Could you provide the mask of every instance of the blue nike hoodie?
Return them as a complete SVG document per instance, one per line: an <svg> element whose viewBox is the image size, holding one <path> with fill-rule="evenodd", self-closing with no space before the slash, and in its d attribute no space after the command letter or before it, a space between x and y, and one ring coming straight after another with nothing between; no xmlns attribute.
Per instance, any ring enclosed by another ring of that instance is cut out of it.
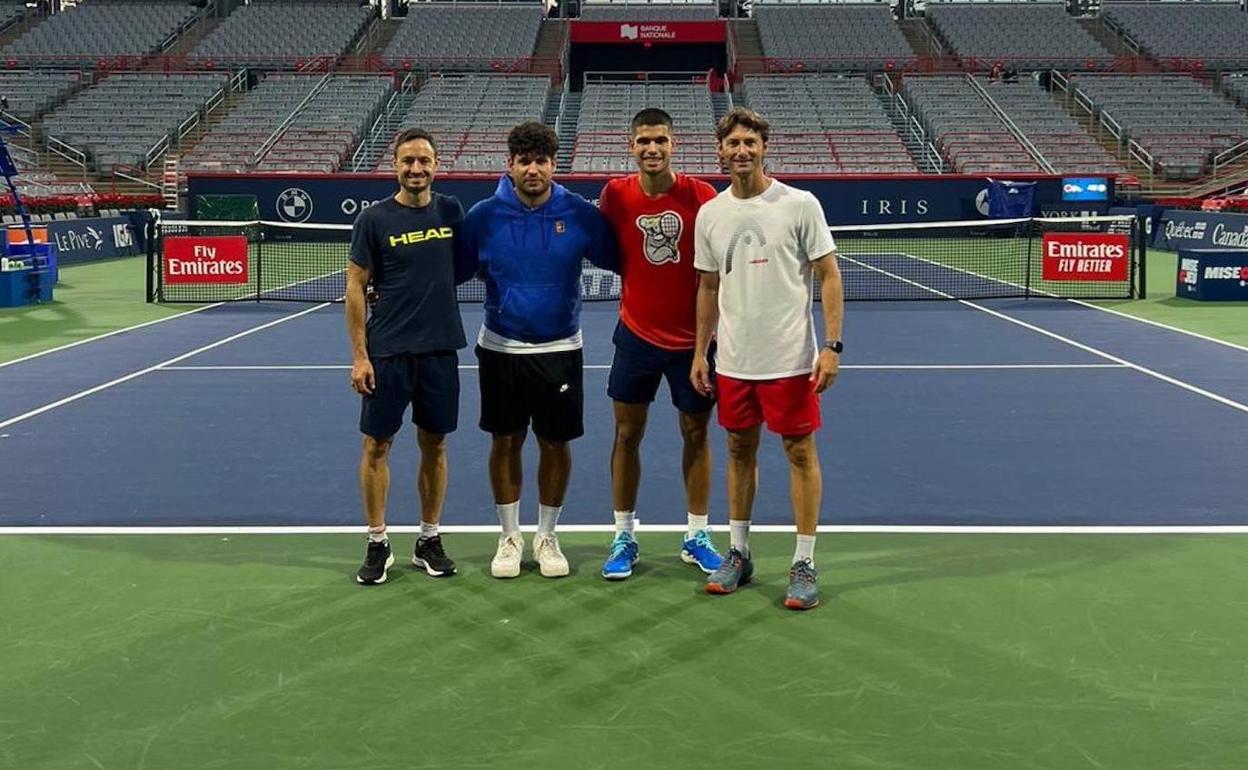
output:
<svg viewBox="0 0 1248 770"><path fill-rule="evenodd" d="M518 199L510 176L503 175L493 196L474 205L466 216L458 243L458 271L476 273L486 284L484 327L506 338L529 343L549 342L573 336L580 329L582 259L587 259L600 268L618 272L618 252L612 228L594 205L555 182L548 202L531 210Z"/></svg>

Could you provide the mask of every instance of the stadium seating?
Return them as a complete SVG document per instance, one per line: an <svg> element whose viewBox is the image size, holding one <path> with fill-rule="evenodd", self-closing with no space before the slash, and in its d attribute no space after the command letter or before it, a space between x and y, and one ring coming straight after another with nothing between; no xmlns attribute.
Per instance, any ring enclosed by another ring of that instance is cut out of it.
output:
<svg viewBox="0 0 1248 770"><path fill-rule="evenodd" d="M581 18L588 21L643 21L710 20L718 18L718 5L715 1L692 3L621 3L590 1L581 5Z"/></svg>
<svg viewBox="0 0 1248 770"><path fill-rule="evenodd" d="M572 162L573 172L621 172L634 170L635 164L627 149L631 133L630 124L634 115L645 107L657 107L671 114L674 123L673 134L678 148L676 164L681 171L692 173L717 173L719 169L714 140L714 114L710 94L704 83L643 82L639 83L589 83L583 92Z"/></svg>
<svg viewBox="0 0 1248 770"><path fill-rule="evenodd" d="M512 127L525 120L541 120L551 83L544 77L469 74L435 77L425 83L401 121L401 128L418 126L430 130L439 146L439 166L441 171L501 173L504 168L507 154L506 137ZM394 146L392 140L378 161L377 170L391 169Z"/></svg>
<svg viewBox="0 0 1248 770"><path fill-rule="evenodd" d="M945 42L948 49L963 59L973 59L983 64L999 62L1024 70L1053 67L1091 69L1104 69L1112 63L1114 57L1067 13L1063 4L1006 2L998 4L964 3L928 3L926 10L927 23Z"/></svg>
<svg viewBox="0 0 1248 770"><path fill-rule="evenodd" d="M1083 75L1071 76L1071 83L1093 107L1098 114L1104 114L1121 127L1124 134L1139 143L1155 160L1156 170L1168 179L1194 179L1203 175L1213 155L1248 138L1248 113L1187 75Z"/></svg>
<svg viewBox="0 0 1248 770"><path fill-rule="evenodd" d="M888 7L881 5L819 5L813 6L763 5L755 8L754 14L764 55L812 70L856 70L884 68L891 65L898 68L915 58L915 54L894 20Z"/></svg>
<svg viewBox="0 0 1248 770"><path fill-rule="evenodd" d="M1243 107L1248 108L1248 73L1230 73L1223 76L1221 80L1221 85L1224 91L1235 101Z"/></svg>
<svg viewBox="0 0 1248 770"><path fill-rule="evenodd" d="M393 92L392 81L389 77L338 75L328 79L299 112L273 145L261 158L255 169L256 173L286 173L299 172L328 173L340 170L344 162L349 161L356 147Z"/></svg>
<svg viewBox="0 0 1248 770"><path fill-rule="evenodd" d="M251 170L255 153L266 140L299 106L322 79L321 75L279 75L269 76L248 93L227 119L209 131L191 151L181 158L180 168L186 172L243 173Z"/></svg>
<svg viewBox="0 0 1248 770"><path fill-rule="evenodd" d="M1127 173L1122 163L1081 127L1068 111L1059 104L1030 77L1016 83L988 82L981 78L978 82L1055 169L1058 173L1082 173L1102 175L1114 175Z"/></svg>
<svg viewBox="0 0 1248 770"><path fill-rule="evenodd" d="M964 75L950 76L913 76L906 78L903 90L904 97L955 172L962 173L1043 172L1042 168L1001 120Z"/></svg>
<svg viewBox="0 0 1248 770"><path fill-rule="evenodd" d="M8 100L9 106L7 112L28 123L54 105L79 86L81 82L81 76L77 73L39 71L0 71L0 91Z"/></svg>
<svg viewBox="0 0 1248 770"><path fill-rule="evenodd" d="M745 79L745 90L751 107L766 116L772 125L768 154L770 169L777 173L918 173L915 163L891 123L881 103L864 78L821 75L750 76Z"/></svg>
<svg viewBox="0 0 1248 770"><path fill-rule="evenodd" d="M13 157L19 174L13 181L20 194L26 197L33 197L63 195L76 195L89 194L93 192L92 186L84 182L61 179L56 174L25 163L18 157Z"/></svg>
<svg viewBox="0 0 1248 770"><path fill-rule="evenodd" d="M44 118L43 127L45 135L83 151L95 169L106 172L112 164L143 166L149 153L178 130L188 119L204 112L209 104L220 102L228 82L222 74L118 74L107 78L98 85L80 92Z"/></svg>
<svg viewBox="0 0 1248 770"><path fill-rule="evenodd" d="M1159 58L1178 58L1201 60L1210 68L1248 67L1248 15L1233 4L1181 2L1177 3L1105 3L1102 14L1118 27L1146 53Z"/></svg>
<svg viewBox="0 0 1248 770"><path fill-rule="evenodd" d="M197 45L190 55L191 62L198 64L227 62L234 67L246 65L274 68L297 68L313 57L343 55L364 30L374 15L372 9L353 3L306 3L292 4L274 3L248 5L239 8Z"/></svg>
<svg viewBox="0 0 1248 770"><path fill-rule="evenodd" d="M543 6L539 4L519 3L511 4L481 3L429 4L410 4L408 16L386 48L382 58L396 68L410 68L417 64L436 69L461 70L488 70L505 69L508 63L532 55L544 14Z"/></svg>
<svg viewBox="0 0 1248 770"><path fill-rule="evenodd" d="M172 3L121 3L91 2L68 9L41 22L0 51L0 58L18 59L28 57L38 57L42 64L89 65L101 57L126 56L141 56L167 48L179 32L196 19L198 11L193 5Z"/></svg>
<svg viewBox="0 0 1248 770"><path fill-rule="evenodd" d="M20 2L12 1L0 4L0 30L6 29L11 25L17 23L25 13L26 9L25 2Z"/></svg>

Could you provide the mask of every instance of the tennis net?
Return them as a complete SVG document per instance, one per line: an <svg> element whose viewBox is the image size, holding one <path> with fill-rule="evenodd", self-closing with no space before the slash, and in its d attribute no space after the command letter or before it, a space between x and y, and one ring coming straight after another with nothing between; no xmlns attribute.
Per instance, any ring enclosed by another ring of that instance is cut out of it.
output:
<svg viewBox="0 0 1248 770"><path fill-rule="evenodd" d="M1093 216L847 226L830 227L837 245L847 300L973 299L1027 297L1113 299L1137 297L1143 284L1144 240L1139 222L1133 216ZM352 226L251 221L164 221L149 254L149 300L165 303L282 300L310 302L340 301L345 293L345 272ZM584 263L581 292L586 301L619 299L620 277ZM460 302L483 302L484 284L474 280L458 288Z"/></svg>

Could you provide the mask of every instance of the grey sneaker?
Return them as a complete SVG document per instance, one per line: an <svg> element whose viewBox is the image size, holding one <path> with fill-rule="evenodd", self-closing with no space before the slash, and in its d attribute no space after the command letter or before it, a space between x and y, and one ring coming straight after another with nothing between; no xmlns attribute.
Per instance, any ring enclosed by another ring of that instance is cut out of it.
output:
<svg viewBox="0 0 1248 770"><path fill-rule="evenodd" d="M817 583L817 571L810 560L803 559L792 564L789 575L789 584L784 602L785 607L796 610L807 610L818 606L819 602Z"/></svg>
<svg viewBox="0 0 1248 770"><path fill-rule="evenodd" d="M753 573L753 565L750 557L735 548L731 548L719 567L706 580L706 592L714 594L728 594L736 591L739 586L749 582Z"/></svg>

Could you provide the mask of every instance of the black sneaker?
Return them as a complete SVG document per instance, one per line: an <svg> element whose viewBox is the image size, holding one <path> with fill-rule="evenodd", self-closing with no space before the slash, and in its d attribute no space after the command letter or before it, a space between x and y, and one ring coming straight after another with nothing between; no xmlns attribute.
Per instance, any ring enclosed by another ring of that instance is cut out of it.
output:
<svg viewBox="0 0 1248 770"><path fill-rule="evenodd" d="M414 566L423 568L430 576L439 577L453 575L456 569L455 564L446 554L443 548L440 536L435 535L431 537L417 537L411 561Z"/></svg>
<svg viewBox="0 0 1248 770"><path fill-rule="evenodd" d="M356 579L359 584L370 585L384 583L387 579L387 571L395 562L388 541L375 542L370 540L364 562L357 572Z"/></svg>

